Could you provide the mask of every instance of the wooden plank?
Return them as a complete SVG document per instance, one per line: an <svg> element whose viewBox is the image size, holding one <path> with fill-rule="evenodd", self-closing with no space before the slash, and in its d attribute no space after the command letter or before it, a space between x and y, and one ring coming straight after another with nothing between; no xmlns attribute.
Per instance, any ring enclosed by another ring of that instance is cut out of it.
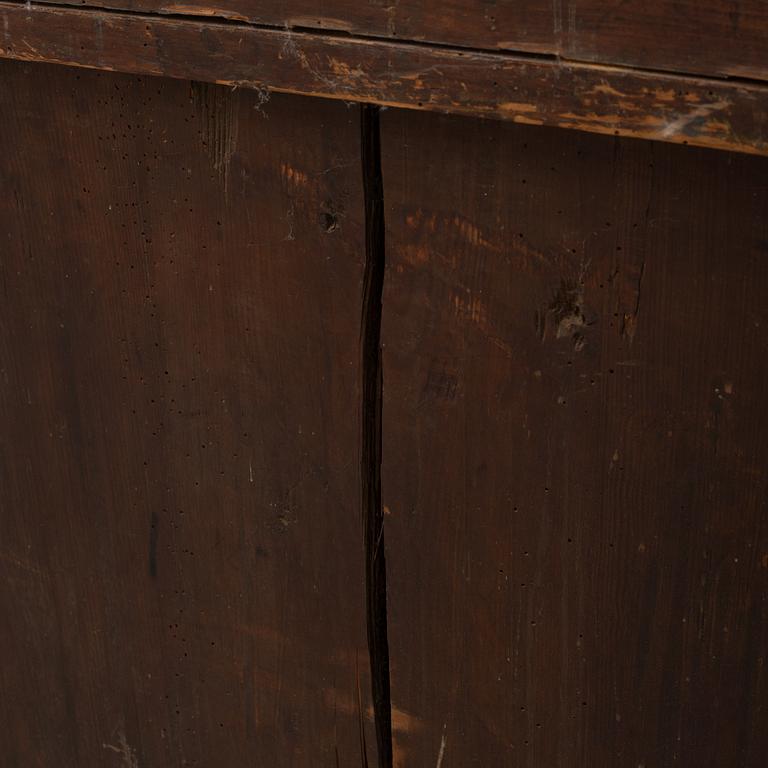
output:
<svg viewBox="0 0 768 768"><path fill-rule="evenodd" d="M176 3L165 0L99 0L89 5L146 12L200 16L215 16L289 28L340 30L355 34L402 40L414 40L483 49L502 49L554 55L576 60L712 75L731 75L768 80L768 6L761 0L645 0L641 3L624 3L613 0L518 0L511 2L489 2L485 0L401 0L392 3L344 0L322 3L312 0L236 0L217 6L205 0ZM74 5L88 5L82 0L63 0Z"/></svg>
<svg viewBox="0 0 768 768"><path fill-rule="evenodd" d="M0 656L0 751L5 765L46 766L253 765L276 766L361 765L361 736L366 737L370 764L375 764L364 612L364 559L359 504L359 341L364 243L358 110L328 101L276 96L265 105L256 93L168 80L89 72L42 64L0 63L0 221L3 312L0 316L0 540Z"/></svg>
<svg viewBox="0 0 768 768"><path fill-rule="evenodd" d="M768 372L768 162L734 155L505 124L391 111L381 117L388 258L383 324L384 437L382 477L386 545L395 765L488 766L622 765L763 766L768 762L768 733L764 727L768 685L764 662L768 651L768 414L763 391Z"/></svg>
<svg viewBox="0 0 768 768"><path fill-rule="evenodd" d="M222 83L271 90L435 111L499 118L513 121L651 139L768 155L768 86L737 84L493 54L467 52L256 28L241 24L194 21L22 6L0 2L0 20L5 31L0 46L0 57L40 61Z"/></svg>

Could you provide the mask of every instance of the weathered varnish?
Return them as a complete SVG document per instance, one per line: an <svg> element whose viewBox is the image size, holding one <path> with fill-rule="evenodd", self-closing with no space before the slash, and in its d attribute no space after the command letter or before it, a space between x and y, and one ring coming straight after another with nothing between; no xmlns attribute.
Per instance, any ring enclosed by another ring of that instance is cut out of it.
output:
<svg viewBox="0 0 768 768"><path fill-rule="evenodd" d="M768 279L768 15L758 0L380 2L236 0L220 6L147 0L35 3L0 3L0 467L0 764L22 768L148 768L152 766L331 768L626 766L633 768L763 768L768 762L766 658L768 654L768 411L764 402Z"/></svg>
<svg viewBox="0 0 768 768"><path fill-rule="evenodd" d="M364 241L357 110L335 102L275 96L265 108L254 91L3 61L0 67L0 205L2 314L0 318L2 507L0 511L0 657L0 762L9 766L289 765L361 765L366 748L375 763L366 636L363 544L358 504L359 335Z"/></svg>
<svg viewBox="0 0 768 768"><path fill-rule="evenodd" d="M768 164L765 160L652 143L393 111L382 123L388 262L383 321L385 418L383 468L393 714L402 713L395 739L396 764L461 766L623 765L762 766L768 758L768 735L761 724L768 688L764 667L768 643L768 529L766 525L768 418L761 394L768 371L764 335L768 322Z"/></svg>
<svg viewBox="0 0 768 768"><path fill-rule="evenodd" d="M205 81L266 91L278 91L506 120L763 154L768 153L768 84L726 81L492 53L439 48L217 22L40 7L0 2L0 19L6 34L0 41L0 56Z"/></svg>

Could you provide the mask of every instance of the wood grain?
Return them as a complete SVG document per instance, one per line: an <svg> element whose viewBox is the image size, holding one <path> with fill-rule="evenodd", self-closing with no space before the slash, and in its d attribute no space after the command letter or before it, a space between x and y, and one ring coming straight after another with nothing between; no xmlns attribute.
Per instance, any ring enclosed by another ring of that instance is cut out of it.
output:
<svg viewBox="0 0 768 768"><path fill-rule="evenodd" d="M375 765L365 629L364 554L359 505L359 346L364 240L358 111L337 102L276 96L266 105L252 91L6 61L0 63L0 209L2 314L0 318L0 614L0 755L8 766L361 766L361 737Z"/></svg>
<svg viewBox="0 0 768 768"><path fill-rule="evenodd" d="M414 40L483 49L502 49L555 55L576 60L716 76L731 75L768 80L768 6L761 0L647 0L631 3L608 0L519 0L504 3L485 0L399 0L395 2L344 0L322 3L315 0L231 0L218 6L208 0L187 0L178 4L167 0L63 0L67 3L167 14L222 17L288 28L347 31L354 34L402 40Z"/></svg>
<svg viewBox="0 0 768 768"><path fill-rule="evenodd" d="M766 656L768 652L768 418L763 389L768 373L768 164L763 159L500 123L391 111L381 118L388 257L383 320L384 437L382 478L387 564L395 766L418 766L764 766L768 760Z"/></svg>
<svg viewBox="0 0 768 768"><path fill-rule="evenodd" d="M465 51L260 28L240 24L39 7L0 2L0 19L5 33L0 40L0 57L51 62L120 71L217 82L269 91L282 91L416 109L469 115L762 154L768 153L768 86L702 79L499 54Z"/></svg>

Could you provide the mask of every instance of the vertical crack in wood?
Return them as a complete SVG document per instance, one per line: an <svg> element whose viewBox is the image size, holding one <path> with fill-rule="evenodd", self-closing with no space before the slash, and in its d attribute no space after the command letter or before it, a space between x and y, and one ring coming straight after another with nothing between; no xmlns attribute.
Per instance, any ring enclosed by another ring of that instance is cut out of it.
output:
<svg viewBox="0 0 768 768"><path fill-rule="evenodd" d="M382 369L381 336L382 300L385 264L385 236L379 117L379 107L364 104L361 108L361 139L366 231L365 246L364 288L361 323L362 385L361 496L366 568L366 598L367 632L376 736L379 768L392 768L392 741L387 614L386 572L381 489L382 420Z"/></svg>

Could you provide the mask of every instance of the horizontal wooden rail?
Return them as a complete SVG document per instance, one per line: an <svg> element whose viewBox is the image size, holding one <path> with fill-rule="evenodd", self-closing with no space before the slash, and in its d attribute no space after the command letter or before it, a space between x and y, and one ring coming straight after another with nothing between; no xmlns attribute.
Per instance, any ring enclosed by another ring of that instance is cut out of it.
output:
<svg viewBox="0 0 768 768"><path fill-rule="evenodd" d="M53 0L53 4L100 7L137 12L227 18L280 28L344 31L358 36L387 38L393 41L413 40L479 49L554 55L577 61L687 73L713 77L735 76L768 81L768 4L763 0L641 0L630 2L615 0L380 0L170 0Z"/></svg>
<svg viewBox="0 0 768 768"><path fill-rule="evenodd" d="M396 43L337 34L292 31L221 20L207 20L0 2L0 57L196 80L378 104L500 119L768 155L768 86L754 83L695 77L569 62L551 58L465 50L415 43Z"/></svg>

